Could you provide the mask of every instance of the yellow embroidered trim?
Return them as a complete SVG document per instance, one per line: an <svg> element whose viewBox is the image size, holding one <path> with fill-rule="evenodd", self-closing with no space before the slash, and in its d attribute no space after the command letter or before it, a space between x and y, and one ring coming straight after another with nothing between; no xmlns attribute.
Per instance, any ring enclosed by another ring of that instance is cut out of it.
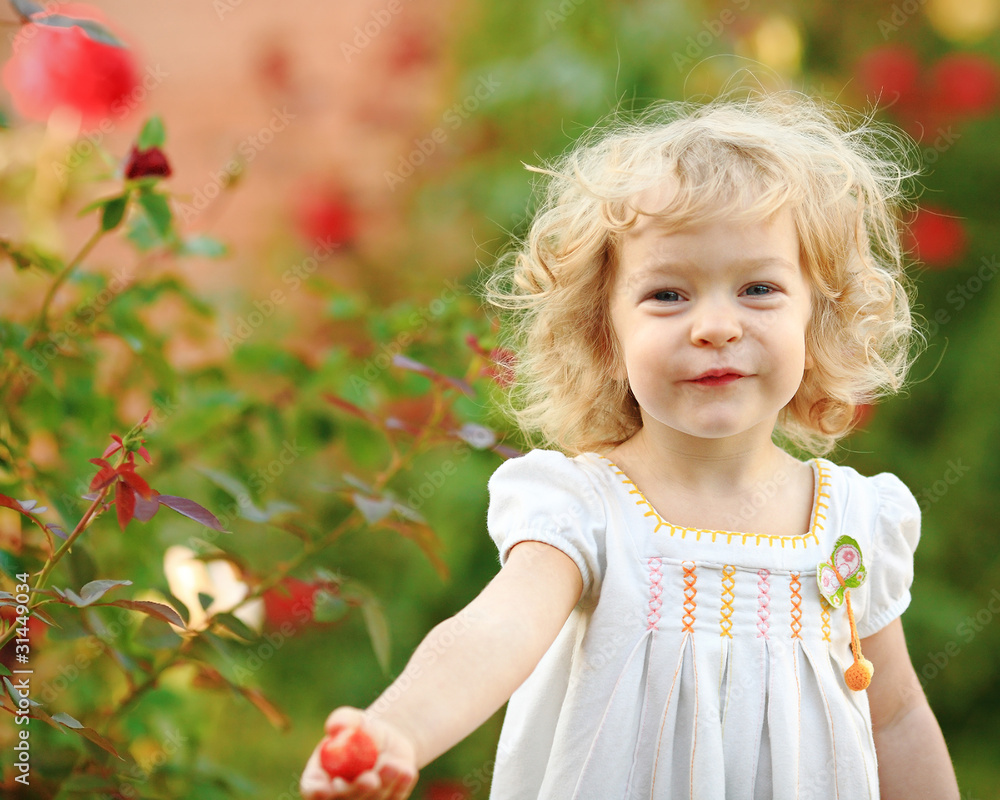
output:
<svg viewBox="0 0 1000 800"><path fill-rule="evenodd" d="M800 593L801 585L799 578L799 573L791 573L790 584L792 609L791 610L791 638L796 639L801 639L801 631L802 627L801 620L802 615L801 602L802 598Z"/></svg>
<svg viewBox="0 0 1000 800"><path fill-rule="evenodd" d="M695 571L697 565L693 562L686 561L682 563L683 573L685 599L684 604L685 613L682 618L683 624L682 630L688 632L693 632L693 624L695 620L694 612L696 609L696 603L695 598L697 591L695 585L697 578Z"/></svg>
<svg viewBox="0 0 1000 800"><path fill-rule="evenodd" d="M721 596L722 600L720 623L721 632L719 637L733 638L731 631L733 626L731 617L734 612L733 606L736 568L734 565L724 565L722 572L722 581L723 591Z"/></svg>
<svg viewBox="0 0 1000 800"><path fill-rule="evenodd" d="M605 457L616 475L622 476L622 484L632 487L628 494L637 495L636 505L648 508L644 516L653 517L655 522L654 534L664 527L668 528L671 538L679 533L682 540L689 534L693 534L696 541L700 541L703 535L710 538L712 544L724 538L726 544L731 544L734 538L738 539L740 544L746 545L748 540L753 540L753 544L759 546L765 540L770 547L777 541L783 549L789 541L794 550L801 541L804 549L810 542L819 545L818 532L823 530L823 521L827 517L822 511L830 509L828 503L824 503L823 499L829 500L830 472L819 459L814 459L817 469L817 482L812 521L809 534L786 536L715 530L696 529L673 525L663 519L632 480L615 464Z"/></svg>
<svg viewBox="0 0 1000 800"><path fill-rule="evenodd" d="M824 597L821 596L821 611L823 640L831 643L830 632L831 634L830 619L830 613L831 607Z"/></svg>

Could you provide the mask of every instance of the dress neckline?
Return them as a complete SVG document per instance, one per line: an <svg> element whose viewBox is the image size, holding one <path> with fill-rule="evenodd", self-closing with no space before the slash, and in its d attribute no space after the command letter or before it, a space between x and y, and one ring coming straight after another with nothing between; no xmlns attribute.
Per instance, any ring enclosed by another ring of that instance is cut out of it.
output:
<svg viewBox="0 0 1000 800"><path fill-rule="evenodd" d="M820 545L819 534L822 530L831 498L831 471L829 462L819 458L811 459L809 463L813 469L814 487L809 529L806 533L793 535L780 535L738 531L700 529L676 525L664 519L646 497L636 483L614 462L606 456L594 453L613 473L621 485L627 489L629 495L636 497L635 505L646 507L644 517L651 518L654 525L654 534L665 528L671 537L677 536L682 539L691 537L698 541L704 539L712 542L748 544L773 546L777 544L783 548L790 544L794 550L800 543L804 549L811 544Z"/></svg>

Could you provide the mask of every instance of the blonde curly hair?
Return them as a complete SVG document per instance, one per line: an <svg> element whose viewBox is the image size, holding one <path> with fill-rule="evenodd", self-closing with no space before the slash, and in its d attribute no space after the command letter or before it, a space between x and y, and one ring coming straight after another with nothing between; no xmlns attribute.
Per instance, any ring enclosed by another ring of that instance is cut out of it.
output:
<svg viewBox="0 0 1000 800"><path fill-rule="evenodd" d="M642 425L638 406L623 376L620 348L610 320L609 305L623 235L646 213L655 214L671 229L722 218L761 221L790 208L800 240L801 262L814 292L806 344L814 362L792 400L781 412L775 434L809 453L825 453L852 428L857 407L900 389L911 361L915 337L900 239L900 212L910 206L911 179L917 174L914 142L897 130L791 91L712 101L705 105L664 102L631 121L616 120L594 129L549 167L529 168L545 177L540 202L525 240L518 242L486 284L487 301L511 316L507 344L518 354L509 410L531 444L576 453L607 450L631 437ZM636 198L669 175L679 188L666 209L640 210Z"/></svg>

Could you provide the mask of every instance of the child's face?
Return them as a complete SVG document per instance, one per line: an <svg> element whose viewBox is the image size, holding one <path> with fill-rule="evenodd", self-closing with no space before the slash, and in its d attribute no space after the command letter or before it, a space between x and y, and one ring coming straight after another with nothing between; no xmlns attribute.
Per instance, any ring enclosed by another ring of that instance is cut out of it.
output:
<svg viewBox="0 0 1000 800"><path fill-rule="evenodd" d="M645 216L624 236L610 305L611 321L620 343L630 387L640 407L645 434L680 434L701 439L719 439L756 431L769 440L779 412L794 396L810 363L806 347L806 333L811 311L810 287L800 264L799 243L791 213L784 209L768 223L712 222L669 233L652 217Z"/></svg>

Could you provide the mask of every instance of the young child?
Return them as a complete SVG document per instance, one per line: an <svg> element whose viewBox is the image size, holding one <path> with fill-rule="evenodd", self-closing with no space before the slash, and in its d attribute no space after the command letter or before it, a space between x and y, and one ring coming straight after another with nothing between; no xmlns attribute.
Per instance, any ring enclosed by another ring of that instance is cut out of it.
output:
<svg viewBox="0 0 1000 800"><path fill-rule="evenodd" d="M378 763L349 785L321 769L317 746L301 779L304 798L405 798L421 768L475 729L509 699L491 786L494 800L652 798L908 798L958 798L958 790L944 741L909 659L899 617L908 604L920 514L912 494L890 473L869 478L819 457L800 462L774 440L820 455L851 429L858 407L900 387L909 362L913 334L896 220L911 172L905 139L789 92L695 107L672 104L623 129L595 132L549 170L547 193L509 273L492 285L493 304L518 312L516 417L545 447L503 464L491 479L488 524L504 567L475 601L430 632L398 679L367 711L340 707L327 720L327 732L361 726L378 745Z"/></svg>

